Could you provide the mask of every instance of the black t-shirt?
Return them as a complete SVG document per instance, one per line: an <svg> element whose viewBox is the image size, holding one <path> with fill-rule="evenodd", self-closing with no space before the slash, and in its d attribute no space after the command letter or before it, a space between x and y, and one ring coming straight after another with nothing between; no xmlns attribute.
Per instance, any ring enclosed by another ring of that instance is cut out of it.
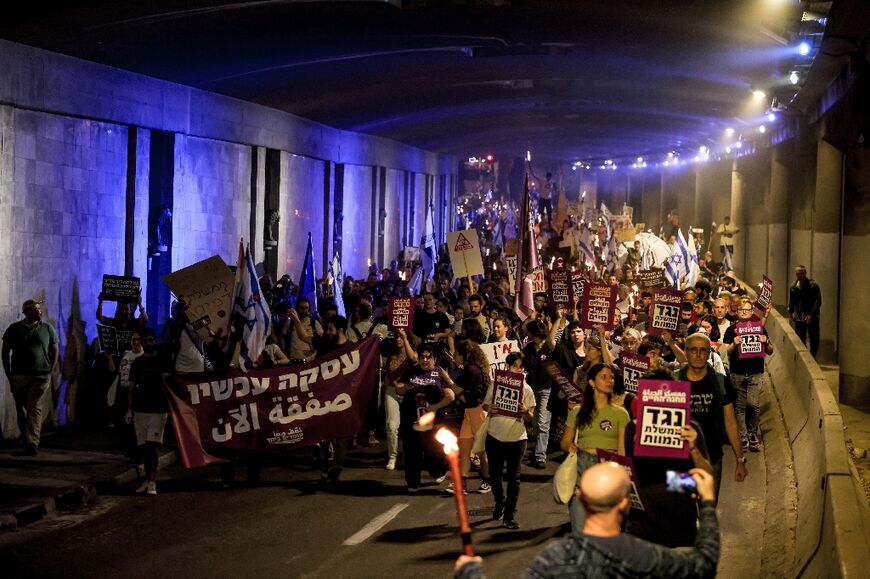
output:
<svg viewBox="0 0 870 579"><path fill-rule="evenodd" d="M448 316L442 312L437 311L430 313L423 310L415 312L413 324L413 333L426 342L431 335L443 332L450 327Z"/></svg>
<svg viewBox="0 0 870 579"><path fill-rule="evenodd" d="M399 381L408 386L400 404L400 417L402 429L410 429L420 416L426 413L430 405L439 402L443 397L443 381L441 377L441 368L436 366L428 372L418 366L414 366L405 372ZM438 414L443 414L443 408Z"/></svg>
<svg viewBox="0 0 870 579"><path fill-rule="evenodd" d="M135 388L132 411L136 412L157 413L168 413L168 404L163 382L163 374L167 369L164 360L158 355L151 356L143 355L134 360L130 367L129 381L135 384Z"/></svg>
<svg viewBox="0 0 870 579"><path fill-rule="evenodd" d="M736 397L729 380L723 377L723 393L714 392L719 386L714 370L708 366L708 373L703 380L691 381L691 394L692 402L690 417L701 426L707 445L711 462L716 462L723 457L722 446L728 442L724 430L724 405L733 404Z"/></svg>
<svg viewBox="0 0 870 579"><path fill-rule="evenodd" d="M560 367L569 377L573 377L576 368L583 364L584 358L578 355L574 347L569 344L563 343L558 343L550 358L558 363Z"/></svg>
<svg viewBox="0 0 870 579"><path fill-rule="evenodd" d="M462 404L465 408L475 408L481 405L486 394L486 385L483 372L479 366L471 364L466 364L459 373L456 382L459 387L464 389L460 396Z"/></svg>
<svg viewBox="0 0 870 579"><path fill-rule="evenodd" d="M546 343L542 344L541 349L537 349L534 342L529 342L522 350L524 357L524 368L527 374L527 382L535 392L552 389L553 385L552 380L549 375L543 367L543 363L550 359L553 353L547 348Z"/></svg>
<svg viewBox="0 0 870 579"><path fill-rule="evenodd" d="M744 375L755 374L760 374L764 372L764 356L749 358L740 358L739 353L739 345L736 345L729 355L729 369L732 374ZM726 330L722 340L723 344L732 344L736 336L735 324L731 324ZM766 330L763 330L763 334L767 336Z"/></svg>

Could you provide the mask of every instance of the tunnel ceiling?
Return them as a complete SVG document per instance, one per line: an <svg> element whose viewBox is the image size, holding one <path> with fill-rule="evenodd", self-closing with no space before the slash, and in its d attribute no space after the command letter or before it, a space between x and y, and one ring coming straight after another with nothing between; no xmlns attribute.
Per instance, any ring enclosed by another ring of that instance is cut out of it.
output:
<svg viewBox="0 0 870 579"><path fill-rule="evenodd" d="M772 106L786 110L796 91L786 80L789 72L801 66L802 83L811 63L793 50L809 8L830 9L830 3L802 3L786 0L688 0L454 1L444 0L349 2L174 0L48 3L37 1L6 7L0 37L274 107L336 127L386 137L427 149L462 156L485 154L520 155L529 148L540 159L596 161L658 155L716 144L727 127L747 136L757 131L758 120ZM753 87L768 92L762 102L752 102Z"/></svg>

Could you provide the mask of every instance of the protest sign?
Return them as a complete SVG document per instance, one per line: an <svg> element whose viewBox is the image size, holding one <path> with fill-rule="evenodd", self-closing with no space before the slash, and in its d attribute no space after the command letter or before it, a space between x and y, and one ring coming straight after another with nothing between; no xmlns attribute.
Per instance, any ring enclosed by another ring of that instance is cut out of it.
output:
<svg viewBox="0 0 870 579"><path fill-rule="evenodd" d="M510 238L506 240L504 250L506 256L516 256L517 254L518 241L517 238Z"/></svg>
<svg viewBox="0 0 870 579"><path fill-rule="evenodd" d="M494 378L496 370L503 370L507 369L506 357L513 352L520 352L521 350L518 341L507 341L492 343L480 344L481 349L483 350L489 362L491 374Z"/></svg>
<svg viewBox="0 0 870 579"><path fill-rule="evenodd" d="M632 509L636 509L642 511L646 511L639 492L639 482L635 470L632 458L615 453L602 449L597 449L596 451L599 462L613 462L618 464L623 467L631 482L629 494L630 505Z"/></svg>
<svg viewBox="0 0 870 579"><path fill-rule="evenodd" d="M543 367L564 394L569 401L574 402L578 404L582 402L583 396L583 389L574 383L572 379L562 369L556 361L548 360L543 363Z"/></svg>
<svg viewBox="0 0 870 579"><path fill-rule="evenodd" d="M136 277L109 275L104 274L102 280L102 299L106 301L113 301L130 303L134 303L138 302L141 290L140 278Z"/></svg>
<svg viewBox="0 0 870 579"><path fill-rule="evenodd" d="M417 246L406 246L403 251L403 258L404 260L418 263L421 262L421 248Z"/></svg>
<svg viewBox="0 0 870 579"><path fill-rule="evenodd" d="M100 346L103 351L115 356L119 356L131 348L131 338L134 331L120 330L111 326L105 326L97 324L97 328Z"/></svg>
<svg viewBox="0 0 870 579"><path fill-rule="evenodd" d="M505 258L506 262L506 267L508 275L509 287L509 292L512 296L515 292L516 285L517 263L517 258L514 254L514 256L509 256Z"/></svg>
<svg viewBox="0 0 870 579"><path fill-rule="evenodd" d="M500 416L504 416L519 419L522 417L523 412L520 407L523 399L524 381L524 373L501 370L495 370L493 381L493 395L491 408L491 412Z"/></svg>
<svg viewBox="0 0 870 579"><path fill-rule="evenodd" d="M533 293L545 293L547 290L547 282L543 266L539 266L531 271L530 273L532 280L532 287Z"/></svg>
<svg viewBox="0 0 870 579"><path fill-rule="evenodd" d="M447 233L447 241L454 278L469 277L473 275L484 275L484 269L477 232L473 228L468 230Z"/></svg>
<svg viewBox="0 0 870 579"><path fill-rule="evenodd" d="M225 374L210 373L179 375L170 380L168 389L171 417L183 463L188 468L266 452L308 446L327 440L352 436L364 430L364 420L378 381L380 350L378 337L370 336L358 343L348 343L329 354L310 362L296 366L244 372L234 369Z"/></svg>
<svg viewBox="0 0 870 579"><path fill-rule="evenodd" d="M629 352L623 350L620 354L621 365L623 372L623 379L625 390L628 394L636 395L639 380L649 369L650 365L650 361L649 357L636 354Z"/></svg>
<svg viewBox="0 0 870 579"><path fill-rule="evenodd" d="M665 332L669 332L673 334L677 333L680 320L681 306L683 299L683 295L680 291L668 289L653 289L652 315L646 329L647 333L659 335Z"/></svg>
<svg viewBox="0 0 870 579"><path fill-rule="evenodd" d="M690 423L691 383L686 381L673 381L641 379L638 383L638 392L637 425L635 439L634 456L641 456L684 459L689 457L688 443L681 438L681 428Z"/></svg>
<svg viewBox="0 0 870 579"><path fill-rule="evenodd" d="M179 298L183 298L189 306L187 315L196 329L207 326L213 331L226 330L232 308L232 300L235 281L233 274L220 256L215 255L209 258L162 277L163 281Z"/></svg>
<svg viewBox="0 0 870 579"><path fill-rule="evenodd" d="M387 311L387 317L389 324L389 329L394 330L401 329L407 332L412 329L415 309L415 297L391 297L388 302Z"/></svg>
<svg viewBox="0 0 870 579"><path fill-rule="evenodd" d="M582 305L581 326L585 329L593 329L602 323L607 331L613 330L614 324L614 312L617 295L617 286L590 283L585 285Z"/></svg>
<svg viewBox="0 0 870 579"><path fill-rule="evenodd" d="M572 288L571 291L575 308L577 303L582 301L584 293L585 285L587 281L585 275L579 271L572 271L570 276Z"/></svg>
<svg viewBox="0 0 870 579"><path fill-rule="evenodd" d="M740 359L749 358L755 358L764 356L765 345L761 342L761 337L764 332L763 324L759 321L749 321L735 323L735 336L741 336L741 342L738 346L738 354Z"/></svg>
<svg viewBox="0 0 870 579"><path fill-rule="evenodd" d="M548 301L550 304L558 309L573 309L573 302L571 294L570 272L565 269L555 269L547 271Z"/></svg>
<svg viewBox="0 0 870 579"><path fill-rule="evenodd" d="M753 306L763 312L767 310L770 306L772 301L772 295L773 281L765 275L763 278L761 286L756 300Z"/></svg>
<svg viewBox="0 0 870 579"><path fill-rule="evenodd" d="M654 269L650 270L641 270L634 276L642 289L647 289L662 288L667 286L667 282L665 277L664 270L660 269Z"/></svg>
<svg viewBox="0 0 870 579"><path fill-rule="evenodd" d="M617 229L613 232L618 242L623 243L629 243L635 241L637 233L634 228L624 228L622 229Z"/></svg>

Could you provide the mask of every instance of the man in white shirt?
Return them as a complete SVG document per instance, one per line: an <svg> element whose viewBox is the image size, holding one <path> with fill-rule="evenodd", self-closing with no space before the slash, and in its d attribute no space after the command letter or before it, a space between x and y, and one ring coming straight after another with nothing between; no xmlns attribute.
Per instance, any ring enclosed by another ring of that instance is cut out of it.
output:
<svg viewBox="0 0 870 579"><path fill-rule="evenodd" d="M734 245L733 236L741 230L730 222L730 216L724 216L724 222L719 225L716 231L720 236L720 249L723 256L724 256L726 247L731 256L734 252Z"/></svg>

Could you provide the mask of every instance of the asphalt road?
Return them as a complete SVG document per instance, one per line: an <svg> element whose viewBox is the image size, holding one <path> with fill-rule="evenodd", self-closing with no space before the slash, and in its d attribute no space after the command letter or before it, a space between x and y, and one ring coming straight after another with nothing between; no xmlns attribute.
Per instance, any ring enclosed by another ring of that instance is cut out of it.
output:
<svg viewBox="0 0 870 579"><path fill-rule="evenodd" d="M337 487L326 489L319 484L319 471L300 461L270 464L263 469L261 485L222 489L216 467L193 470L174 467L161 472L157 497L134 496L130 487L114 496L102 495L92 509L50 519L18 532L0 536L0 576L7 577L181 577L299 577L304 578L449 577L460 547L453 497L424 475L424 485L415 496L406 494L402 471L384 471L382 455L368 449L353 456ZM510 577L518 574L550 538L567 532L567 510L551 501L550 481L557 463L551 462L546 472L524 467L519 514L520 529L511 531L490 519L493 505L492 495L468 494L475 548L485 559L490 577ZM244 482L244 469L236 476ZM477 480L468 485L477 489Z"/></svg>

